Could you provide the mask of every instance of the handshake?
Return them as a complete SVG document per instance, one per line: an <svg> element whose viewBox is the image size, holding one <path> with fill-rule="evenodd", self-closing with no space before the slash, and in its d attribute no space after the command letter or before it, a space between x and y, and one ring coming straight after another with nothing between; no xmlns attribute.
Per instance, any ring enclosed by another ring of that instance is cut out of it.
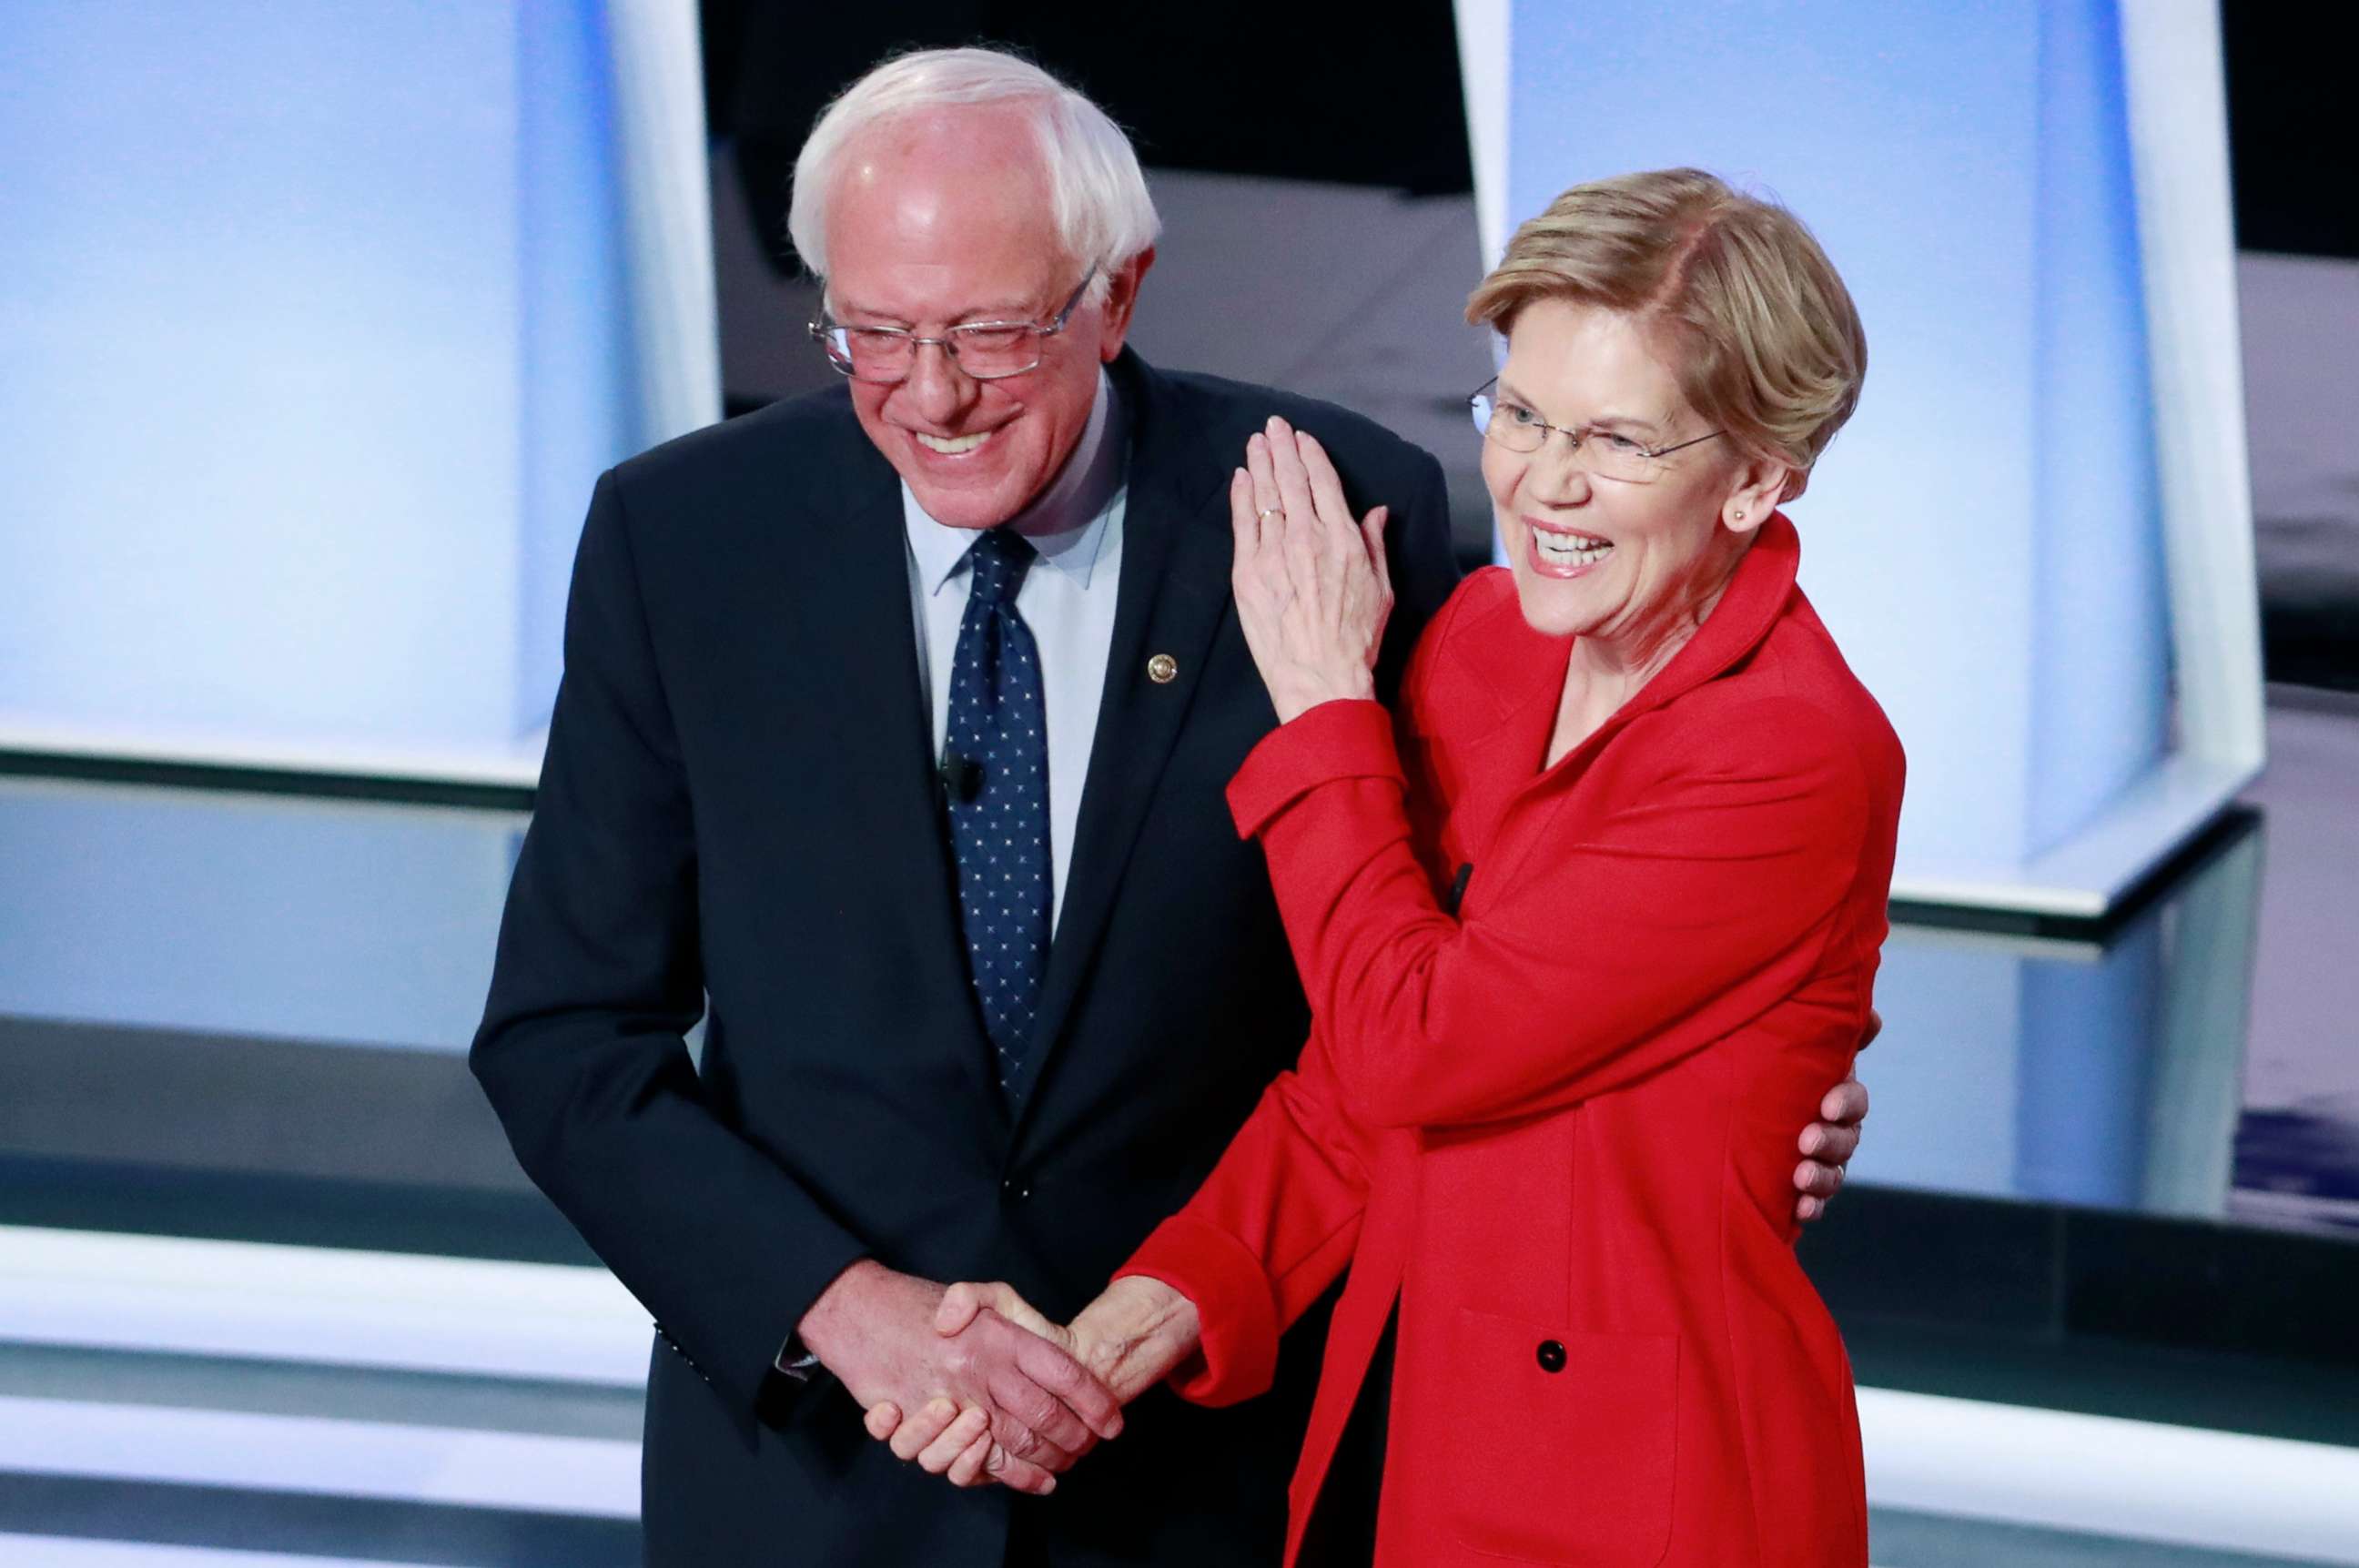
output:
<svg viewBox="0 0 2359 1568"><path fill-rule="evenodd" d="M1053 1491L1056 1477L1096 1444L1123 1430L1122 1407L1159 1381L1197 1346L1200 1327L1194 1303L1167 1284L1136 1275L1116 1279L1067 1326L1053 1323L1005 1283L940 1285L864 1259L849 1268L814 1304L800 1325L800 1339L866 1410L865 1429L897 1454L961 1487L996 1482L1038 1496Z"/></svg>

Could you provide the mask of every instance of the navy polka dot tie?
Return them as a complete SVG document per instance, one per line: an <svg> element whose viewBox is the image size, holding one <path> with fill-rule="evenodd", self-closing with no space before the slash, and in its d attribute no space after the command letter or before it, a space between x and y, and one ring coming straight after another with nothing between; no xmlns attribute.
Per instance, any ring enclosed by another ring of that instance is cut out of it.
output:
<svg viewBox="0 0 2359 1568"><path fill-rule="evenodd" d="M1027 1086L1026 1076L1050 933L1051 884L1047 737L1039 659L1035 639L1014 605L1018 588L1037 552L1025 539L1004 527L983 531L970 549L971 587L955 651L947 724L945 776L952 781L949 808L971 975L994 1053L995 1073L1012 1108L1021 1103Z"/></svg>

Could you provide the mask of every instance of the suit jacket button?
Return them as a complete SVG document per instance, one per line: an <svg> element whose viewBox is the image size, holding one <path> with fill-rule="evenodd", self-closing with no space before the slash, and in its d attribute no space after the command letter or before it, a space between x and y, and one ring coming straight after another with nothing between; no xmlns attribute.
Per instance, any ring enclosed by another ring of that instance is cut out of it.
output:
<svg viewBox="0 0 2359 1568"><path fill-rule="evenodd" d="M1027 1200L1031 1196L1031 1189L1012 1176L1002 1181L1003 1195L1008 1202L1019 1202Z"/></svg>
<svg viewBox="0 0 2359 1568"><path fill-rule="evenodd" d="M1550 1338L1540 1343L1537 1349L1537 1362L1543 1371L1551 1374L1560 1373L1567 1364L1567 1349L1560 1342Z"/></svg>

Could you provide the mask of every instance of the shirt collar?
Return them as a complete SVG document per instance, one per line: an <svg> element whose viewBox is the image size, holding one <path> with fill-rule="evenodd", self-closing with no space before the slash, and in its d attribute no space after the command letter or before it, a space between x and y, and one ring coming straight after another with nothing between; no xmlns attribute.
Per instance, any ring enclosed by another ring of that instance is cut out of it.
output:
<svg viewBox="0 0 2359 1568"><path fill-rule="evenodd" d="M1102 367L1091 412L1076 448L1049 486L1004 526L1016 529L1035 547L1041 561L1066 573L1080 588L1088 588L1114 502L1124 487L1128 443L1125 412L1109 377ZM941 591L964 563L977 531L940 524L925 513L905 482L901 487L906 532L923 591L929 596Z"/></svg>

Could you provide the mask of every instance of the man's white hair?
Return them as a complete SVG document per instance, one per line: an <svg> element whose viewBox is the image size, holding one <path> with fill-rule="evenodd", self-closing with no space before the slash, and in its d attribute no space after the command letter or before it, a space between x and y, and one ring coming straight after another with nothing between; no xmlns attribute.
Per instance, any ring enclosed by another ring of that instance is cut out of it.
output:
<svg viewBox="0 0 2359 1568"><path fill-rule="evenodd" d="M1153 245L1160 224L1130 140L1098 105L1031 62L996 49L961 48L912 52L886 60L853 83L821 114L796 162L788 219L789 234L807 267L822 278L828 275L826 207L843 152L865 132L892 120L955 106L1006 103L1027 109L1039 143L1058 235L1071 259L1098 268L1088 298L1100 300L1108 288L1108 273Z"/></svg>

